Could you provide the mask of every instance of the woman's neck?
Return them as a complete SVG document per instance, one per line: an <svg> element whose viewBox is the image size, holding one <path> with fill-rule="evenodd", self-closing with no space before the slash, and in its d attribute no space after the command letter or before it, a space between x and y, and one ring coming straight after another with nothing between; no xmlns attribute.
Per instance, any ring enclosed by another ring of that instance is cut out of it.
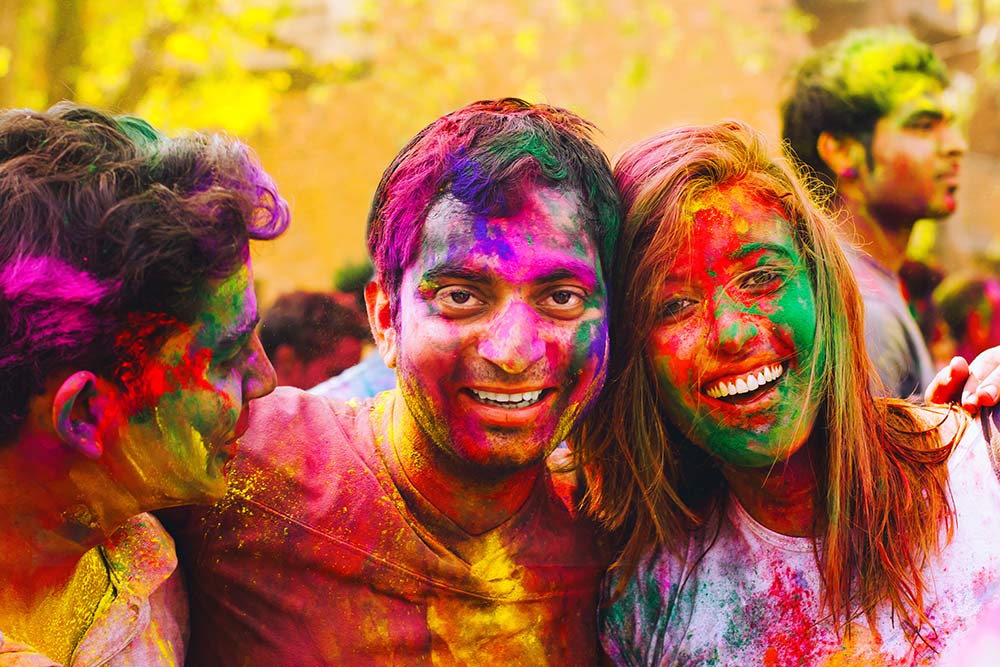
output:
<svg viewBox="0 0 1000 667"><path fill-rule="evenodd" d="M781 534L798 537L813 537L815 533L817 479L811 456L811 445L807 443L790 457L767 468L740 468L724 465L722 472L735 496L744 508L754 519L767 528Z"/></svg>

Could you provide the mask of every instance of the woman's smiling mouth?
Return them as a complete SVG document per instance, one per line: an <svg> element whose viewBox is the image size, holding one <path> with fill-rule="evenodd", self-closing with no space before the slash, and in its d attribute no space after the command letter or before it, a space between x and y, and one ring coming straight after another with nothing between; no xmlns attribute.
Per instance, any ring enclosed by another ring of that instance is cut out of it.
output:
<svg viewBox="0 0 1000 667"><path fill-rule="evenodd" d="M783 365L779 363L764 366L757 370L741 376L735 379L720 381L705 391L708 396L717 399L747 394L776 381L783 373Z"/></svg>

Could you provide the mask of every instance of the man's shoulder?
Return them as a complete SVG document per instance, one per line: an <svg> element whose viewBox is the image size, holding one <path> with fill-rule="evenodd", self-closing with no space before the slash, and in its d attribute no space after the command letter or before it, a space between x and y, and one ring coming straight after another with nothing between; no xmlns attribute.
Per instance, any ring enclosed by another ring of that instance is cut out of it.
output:
<svg viewBox="0 0 1000 667"><path fill-rule="evenodd" d="M323 486L323 495L336 494L343 477L370 476L369 471L377 465L371 419L372 401L346 401L312 395L294 388L280 387L275 392L250 404L250 426L240 439L237 454L230 468L230 494L270 502L284 497L288 502L302 495L310 496L320 491L316 486Z"/></svg>
<svg viewBox="0 0 1000 667"><path fill-rule="evenodd" d="M276 459L308 452L321 452L370 439L367 415L370 409L370 401L344 400L313 395L293 387L279 387L272 394L254 401L249 405L250 419L247 431L240 439L238 456L245 457Z"/></svg>

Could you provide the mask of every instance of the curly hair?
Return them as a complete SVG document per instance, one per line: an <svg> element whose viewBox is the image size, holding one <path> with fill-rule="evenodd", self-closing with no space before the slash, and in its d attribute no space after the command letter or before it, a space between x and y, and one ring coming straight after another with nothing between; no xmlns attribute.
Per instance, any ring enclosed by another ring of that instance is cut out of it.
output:
<svg viewBox="0 0 1000 667"><path fill-rule="evenodd" d="M116 115L65 102L47 111L11 110L0 115L0 415L0 442L10 442L26 415L30 398L43 392L46 379L60 367L88 368L104 376L114 376L116 345L139 313L158 315L161 332L171 322L191 322L199 311L198 288L207 281L227 277L249 258L249 239L273 239L289 225L288 207L246 145L225 136L193 133L179 138L167 138L140 118Z"/></svg>
<svg viewBox="0 0 1000 667"><path fill-rule="evenodd" d="M542 104L530 104L514 97L496 100L476 102L443 117L421 130L400 152L385 171L374 196L368 219L368 248L377 273L392 301L393 313L398 305L398 291L403 272L415 260L427 212L439 198L449 193L478 215L498 216L515 214L520 207L525 189L538 183L579 191L586 209L583 224L598 250L605 278L612 274L612 256L620 219L620 208L606 155L591 139L594 126L567 110Z"/></svg>
<svg viewBox="0 0 1000 667"><path fill-rule="evenodd" d="M683 559L687 536L719 515L728 496L728 484L713 459L670 422L660 381L647 347L659 318L658 291L680 248L690 240L693 221L684 212L688 204L710 190L739 182L782 208L797 249L804 258L815 295L817 315L810 398L821 402L813 434L821 439L815 522L817 558L827 605L834 618L847 619L858 602L868 615L886 597L904 620L924 620L922 564L937 547L940 526L951 530L953 513L948 501L946 460L950 451L904 401L874 399L871 388L872 368L864 348L862 302L853 275L835 237L833 227L787 160L769 150L760 134L741 123L729 122L713 126L680 128L654 136L630 148L617 159L614 171L625 214L616 256L630 265L610 285L612 353L606 389L581 429L575 452L590 481L586 509L617 537L622 550L612 569L619 571L619 593L634 573L639 560L651 549L661 545Z"/></svg>

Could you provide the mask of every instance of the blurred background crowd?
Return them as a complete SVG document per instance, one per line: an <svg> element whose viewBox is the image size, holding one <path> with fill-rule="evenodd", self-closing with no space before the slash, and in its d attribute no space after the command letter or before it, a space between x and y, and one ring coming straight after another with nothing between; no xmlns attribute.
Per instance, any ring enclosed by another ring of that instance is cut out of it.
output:
<svg viewBox="0 0 1000 667"><path fill-rule="evenodd" d="M950 69L969 146L962 169L957 213L948 220L918 224L901 277L907 298L938 363L1000 344L1000 218L997 214L1000 139L1000 0L506 0L500 3L453 0L146 0L127 3L105 0L0 0L0 107L45 108L63 99L137 114L170 131L197 129L229 131L250 142L292 206L294 224L282 238L254 251L257 286L265 311L262 338L283 383L309 387L354 365L370 350L362 292L370 273L363 241L368 204L382 171L406 140L431 120L473 100L511 95L571 108L600 127L599 142L611 156L634 141L670 126L738 118L778 137L780 104L790 66L811 50L857 27L896 24L932 45Z"/></svg>

